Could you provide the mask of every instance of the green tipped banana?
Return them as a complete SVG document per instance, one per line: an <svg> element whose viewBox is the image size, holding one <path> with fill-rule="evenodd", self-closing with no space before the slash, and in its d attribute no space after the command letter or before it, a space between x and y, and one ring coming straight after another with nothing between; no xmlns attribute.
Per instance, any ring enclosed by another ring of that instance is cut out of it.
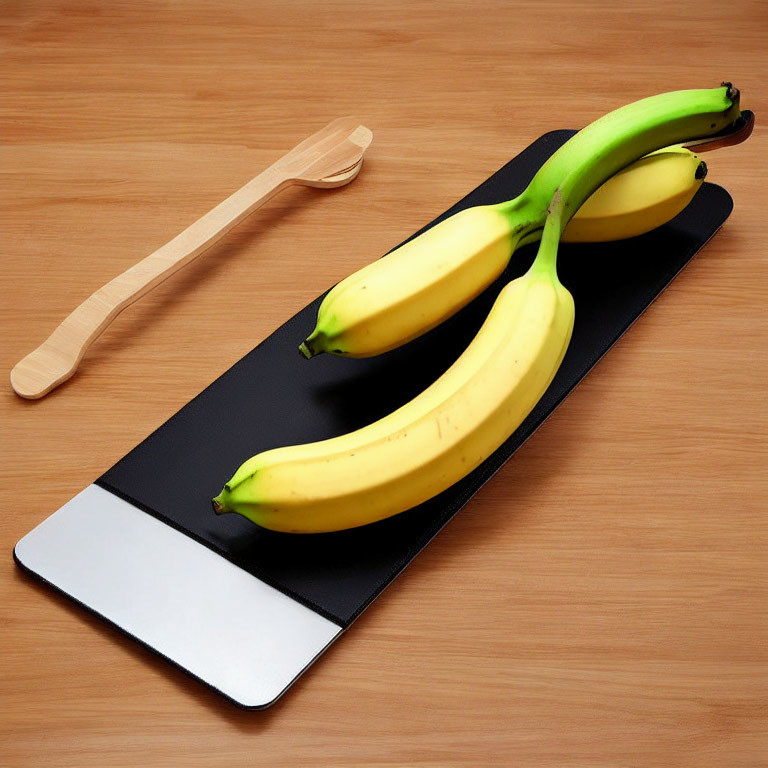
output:
<svg viewBox="0 0 768 768"><path fill-rule="evenodd" d="M324 351L352 357L368 357L393 349L430 330L472 300L500 275L519 244L537 239L562 179L571 174L580 181L572 192L570 218L599 187L618 172L649 153L682 142L717 134L735 122L740 115L738 92L728 83L719 88L672 92L644 99L609 113L575 135L545 163L523 193L507 203L470 208L446 220L382 258L357 271L334 287L322 301L315 329L299 348L307 358Z"/></svg>

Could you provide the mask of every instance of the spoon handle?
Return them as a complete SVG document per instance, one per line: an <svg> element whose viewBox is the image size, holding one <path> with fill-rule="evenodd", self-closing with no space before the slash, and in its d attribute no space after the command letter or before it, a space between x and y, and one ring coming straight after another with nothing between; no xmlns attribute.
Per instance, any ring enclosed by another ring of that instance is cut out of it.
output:
<svg viewBox="0 0 768 768"><path fill-rule="evenodd" d="M254 178L167 243L98 289L69 314L43 343L19 362L11 371L11 384L16 393L25 398L34 399L42 397L74 374L87 349L120 312L193 260L223 237L226 233L274 195L297 181L273 166Z"/></svg>

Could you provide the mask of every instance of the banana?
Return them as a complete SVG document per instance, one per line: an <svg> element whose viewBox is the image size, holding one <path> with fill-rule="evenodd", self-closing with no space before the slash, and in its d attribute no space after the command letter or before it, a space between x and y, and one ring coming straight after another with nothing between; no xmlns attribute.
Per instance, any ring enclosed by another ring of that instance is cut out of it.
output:
<svg viewBox="0 0 768 768"><path fill-rule="evenodd" d="M707 172L706 164L694 153L682 147L671 147L650 154L638 160L609 179L590 196L567 225L562 237L564 242L601 242L625 239L646 233L668 222L686 208L702 184Z"/></svg>
<svg viewBox="0 0 768 768"><path fill-rule="evenodd" d="M552 258L548 267L539 259L529 271L503 288L478 334L447 372L414 399L378 421L342 436L304 445L277 448L257 455L244 463L212 503L218 513L234 511L271 530L296 533L332 532L371 523L407 510L439 493L473 470L512 434L548 387L567 349L574 323L574 302L569 292L559 283Z"/></svg>
<svg viewBox="0 0 768 768"><path fill-rule="evenodd" d="M307 358L324 351L352 357L369 357L393 349L433 328L469 302L499 276L519 244L537 239L546 218L548 208L564 176L575 172L581 183L574 191L572 205L575 212L607 179L648 153L693 138L713 135L733 124L740 115L738 92L729 83L715 89L672 92L644 99L611 112L580 131L548 159L522 194L506 203L467 209L445 220L414 239L341 281L326 295L319 309L316 327L299 349ZM659 214L652 205L646 215ZM614 222L618 232L623 225L618 219ZM653 169L658 160L647 163ZM589 230L586 221L581 228Z"/></svg>
<svg viewBox="0 0 768 768"><path fill-rule="evenodd" d="M683 131L680 112L657 114L645 133L617 125L627 146L621 147L614 136L604 136L610 150L591 145L592 163L577 160L586 149L578 144L574 162L563 167L538 228L541 232L538 254L527 273L502 288L484 324L468 347L445 373L414 399L378 421L347 434L308 444L281 447L258 454L243 463L212 503L216 513L238 512L264 528L291 533L331 532L365 525L405 511L442 492L477 467L509 438L543 395L558 370L570 341L575 315L573 298L557 277L556 262L559 240L574 213L598 186L618 170L614 165L621 158L622 167L652 150L660 135L670 137L662 128L664 123L677 121L677 136ZM483 247L494 259L504 243L530 234L522 227L513 232L498 225L497 207L485 207L469 216L483 218ZM362 293L377 273L351 288ZM453 232L453 242L466 250L462 232ZM451 233L450 218L442 230ZM613 152L614 163L605 159Z"/></svg>
<svg viewBox="0 0 768 768"><path fill-rule="evenodd" d="M522 234L510 231L507 217L494 206L477 206L457 213L386 256L387 268L381 269L379 261L367 265L336 286L322 302L316 329L298 348L308 358L322 351L355 357L379 354L394 348L440 322L477 295L503 271Z"/></svg>

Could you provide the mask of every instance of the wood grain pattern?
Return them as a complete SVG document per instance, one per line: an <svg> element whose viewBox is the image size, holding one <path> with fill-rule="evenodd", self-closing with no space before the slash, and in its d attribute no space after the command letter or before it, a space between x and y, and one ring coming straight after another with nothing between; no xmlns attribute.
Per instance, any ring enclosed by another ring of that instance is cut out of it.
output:
<svg viewBox="0 0 768 768"><path fill-rule="evenodd" d="M336 191L288 189L177 276L121 315L94 345L76 377L39 402L22 401L6 385L2 393L2 497L0 581L1 764L11 766L512 766L762 766L768 753L768 542L765 397L768 293L765 71L768 18L758 0L622 5L606 2L313 2L179 2L0 0L3 67L0 184L2 368L6 373L82 299L178 232L299 140L337 115L354 114L377 136L356 183ZM758 122L748 143L708 155L709 178L730 190L736 209L724 228L532 439L343 638L275 708L262 713L241 712L72 605L22 576L10 560L13 543L98 475L287 318L330 285L421 227L546 130L583 125L614 106L663 90L711 86L727 78L737 84Z"/></svg>

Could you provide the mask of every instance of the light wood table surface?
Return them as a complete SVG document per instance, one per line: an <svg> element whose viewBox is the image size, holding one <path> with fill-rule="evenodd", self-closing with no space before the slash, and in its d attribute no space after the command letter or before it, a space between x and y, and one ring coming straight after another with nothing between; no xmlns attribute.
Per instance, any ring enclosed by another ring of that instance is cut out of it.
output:
<svg viewBox="0 0 768 768"><path fill-rule="evenodd" d="M570 2L131 2L2 0L2 37L2 220L2 376L93 290L166 241L300 140L337 116L355 114L375 135L359 179L337 191L296 189L281 194L195 263L125 312L97 341L73 379L40 402L23 401L2 385L1 664L2 766L640 766L765 766L768 762L768 485L766 476L768 297L767 65L768 13L757 1L660 3ZM749 143L706 156L711 179L731 191L736 208L723 229L536 434L382 597L272 710L242 711L21 573L11 560L12 544L95 478L295 312L336 281L379 255L440 213L546 130L582 126L613 107L667 89L714 86L727 79L736 83L759 122Z"/></svg>

